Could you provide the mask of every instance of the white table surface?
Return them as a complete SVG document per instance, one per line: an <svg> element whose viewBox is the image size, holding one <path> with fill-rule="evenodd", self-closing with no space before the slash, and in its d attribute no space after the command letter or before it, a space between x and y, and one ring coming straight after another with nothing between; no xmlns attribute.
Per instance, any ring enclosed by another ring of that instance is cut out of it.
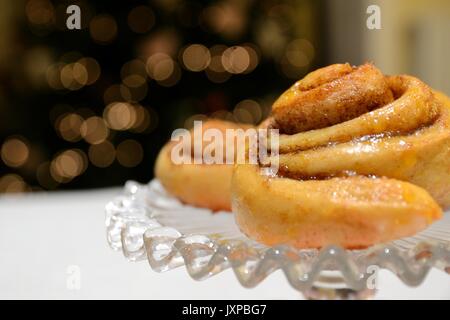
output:
<svg viewBox="0 0 450 320"><path fill-rule="evenodd" d="M0 196L0 298L5 299L208 299L300 299L301 295L289 286L280 270L272 274L256 288L248 289L241 287L230 269L209 279L199 282L192 280L183 267L164 273L157 273L151 270L147 262L130 263L119 253L111 250L106 243L104 220L104 205L118 193L119 189L108 189L73 192L42 193L14 196ZM380 271L380 289L376 297L382 299L450 299L450 276L439 270L432 270L425 281L420 287L412 288L405 285L388 271ZM67 286L69 266L78 266L80 273L80 289L74 289Z"/></svg>

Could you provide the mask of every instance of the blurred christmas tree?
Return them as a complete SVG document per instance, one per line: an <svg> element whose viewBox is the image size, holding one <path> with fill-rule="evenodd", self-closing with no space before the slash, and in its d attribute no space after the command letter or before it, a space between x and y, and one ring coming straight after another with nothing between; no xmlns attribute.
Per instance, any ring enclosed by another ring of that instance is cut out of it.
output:
<svg viewBox="0 0 450 320"><path fill-rule="evenodd" d="M210 1L157 0L153 1L64 1L31 0L24 2L1 2L2 27L0 33L0 43L5 50L0 56L0 99L1 147L0 192L95 187L123 184L128 178L144 182L151 180L153 163L159 149L177 127L189 127L195 119L209 116L256 124L266 116L275 97L292 82L322 62L322 45L318 37L323 19L319 16L321 1L240 1L236 0ZM66 26L66 8L73 3L81 8L82 30L68 30Z"/></svg>

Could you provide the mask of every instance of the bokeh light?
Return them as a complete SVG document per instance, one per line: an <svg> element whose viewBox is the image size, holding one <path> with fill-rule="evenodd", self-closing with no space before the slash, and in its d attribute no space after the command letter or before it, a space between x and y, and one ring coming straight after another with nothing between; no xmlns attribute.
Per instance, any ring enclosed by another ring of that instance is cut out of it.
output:
<svg viewBox="0 0 450 320"><path fill-rule="evenodd" d="M78 64L82 65L85 69L87 73L87 79L85 84L90 85L91 85L96 82L99 78L101 74L101 69L99 63L93 58L89 57L85 57L78 60Z"/></svg>
<svg viewBox="0 0 450 320"><path fill-rule="evenodd" d="M141 133L147 131L152 127L155 127L157 123L157 118L156 113L153 109L153 117L151 116L149 111L147 109L140 105L134 105L134 108L136 116L136 120L132 126L130 130L137 133Z"/></svg>
<svg viewBox="0 0 450 320"><path fill-rule="evenodd" d="M103 116L107 123L110 128L116 130L126 130L131 128L135 124L137 116L136 112L134 107L128 103L124 102L115 102L110 104L106 107L104 111Z"/></svg>
<svg viewBox="0 0 450 320"><path fill-rule="evenodd" d="M222 64L226 71L236 74L242 73L247 70L250 65L250 56L247 50L240 46L234 46L236 47L231 47L225 50L222 55Z"/></svg>
<svg viewBox="0 0 450 320"><path fill-rule="evenodd" d="M157 81L161 85L169 87L175 85L179 80L181 76L181 72L179 67L177 63L168 55L164 53L156 53L149 57L146 64L146 69L149 77Z"/></svg>
<svg viewBox="0 0 450 320"><path fill-rule="evenodd" d="M204 9L200 18L202 23L206 29L214 33L218 33L229 39L235 39L239 37L243 31L246 23L245 14L242 9L245 8L245 2L241 3L237 1L233 2L227 2L223 1L221 2L210 6Z"/></svg>
<svg viewBox="0 0 450 320"><path fill-rule="evenodd" d="M129 87L133 88L137 88L141 87L145 85L146 81L145 77L142 76L138 74L133 74L126 76L123 80L123 84L124 84Z"/></svg>
<svg viewBox="0 0 450 320"><path fill-rule="evenodd" d="M61 70L60 78L62 84L66 89L73 90L78 90L88 83L88 74L87 70L83 64L77 62L75 63L71 63L64 66Z"/></svg>
<svg viewBox="0 0 450 320"><path fill-rule="evenodd" d="M258 66L259 62L259 52L258 48L255 45L249 44L245 45L243 47L247 52L249 56L249 64L247 68L244 72L245 73L249 73L251 72Z"/></svg>
<svg viewBox="0 0 450 320"><path fill-rule="evenodd" d="M193 44L188 46L183 50L182 55L182 60L184 65L187 69L191 71L198 72L203 70L207 68L210 62L211 58L210 52L209 52L208 48L200 44Z"/></svg>
<svg viewBox="0 0 450 320"><path fill-rule="evenodd" d="M139 56L147 58L155 54L159 53L163 53L173 57L177 54L180 44L180 37L178 33L174 30L169 28L164 28L154 32L143 40L138 48Z"/></svg>
<svg viewBox="0 0 450 320"><path fill-rule="evenodd" d="M174 62L170 56L166 54L162 53L158 53L151 56L147 61L147 69L149 76L157 81L162 81L168 79L174 71Z"/></svg>
<svg viewBox="0 0 450 320"><path fill-rule="evenodd" d="M23 178L16 174L7 174L7 175L0 177L0 193L19 193L23 192L30 191L30 189L23 179Z"/></svg>
<svg viewBox="0 0 450 320"><path fill-rule="evenodd" d="M108 138L109 132L109 128L108 128L104 119L100 117L96 116L92 116L84 121L83 122L80 128L80 132L85 141L91 144L98 144L104 141Z"/></svg>
<svg viewBox="0 0 450 320"><path fill-rule="evenodd" d="M289 43L286 49L286 57L289 62L294 66L299 67L303 67L308 65L314 56L314 48L308 40L304 39L296 39Z"/></svg>
<svg viewBox="0 0 450 320"><path fill-rule="evenodd" d="M5 164L11 167L19 167L25 164L28 159L30 154L29 145L25 138L17 136L13 136L6 139L1 148L1 158Z"/></svg>
<svg viewBox="0 0 450 320"><path fill-rule="evenodd" d="M59 62L54 64L53 64L48 67L46 73L47 82L50 88L54 89L55 90L63 89L64 87L61 80L61 72L63 68L66 64Z"/></svg>
<svg viewBox="0 0 450 320"><path fill-rule="evenodd" d="M81 140L81 127L84 120L81 116L76 113L63 114L63 115L59 117L55 123L56 130L63 139L67 141L74 142Z"/></svg>
<svg viewBox="0 0 450 320"><path fill-rule="evenodd" d="M87 156L82 150L78 149L72 149L61 152L57 155L52 161L50 165L50 173L54 180L61 183L66 183L70 181L74 178L82 174L86 170L87 166Z"/></svg>
<svg viewBox="0 0 450 320"><path fill-rule="evenodd" d="M60 61L46 66L46 77L49 87L56 90L66 89L74 91L82 88L87 85L91 85L99 79L101 72L100 66L95 59L88 57L80 57L81 55L76 52L69 52L61 57Z"/></svg>
<svg viewBox="0 0 450 320"><path fill-rule="evenodd" d="M105 168L109 166L114 162L115 158L115 149L112 143L108 141L103 142L95 145L90 145L88 153L89 159L94 166L101 168Z"/></svg>
<svg viewBox="0 0 450 320"><path fill-rule="evenodd" d="M308 69L313 60L315 55L315 51L314 47L311 42L306 39L301 38L299 39L295 39L288 43L286 47L285 53L281 60L281 68L284 74L291 78L297 78L301 75L305 73Z"/></svg>

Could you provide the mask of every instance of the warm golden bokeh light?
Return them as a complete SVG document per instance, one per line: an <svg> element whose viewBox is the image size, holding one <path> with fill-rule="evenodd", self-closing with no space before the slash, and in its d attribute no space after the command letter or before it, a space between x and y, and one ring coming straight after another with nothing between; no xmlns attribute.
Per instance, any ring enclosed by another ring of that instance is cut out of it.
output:
<svg viewBox="0 0 450 320"><path fill-rule="evenodd" d="M235 46L227 49L223 52L222 57L222 63L225 70L231 73L237 74L242 73L250 66L250 56L247 50L240 46Z"/></svg>
<svg viewBox="0 0 450 320"><path fill-rule="evenodd" d="M281 59L280 64L282 72L287 76L294 79L297 78L306 72L314 58L315 52L314 47L311 42L306 39L295 39L287 44L284 55Z"/></svg>
<svg viewBox="0 0 450 320"><path fill-rule="evenodd" d="M81 140L81 134L80 132L81 126L84 120L81 116L75 113L69 113L63 115L58 118L55 124L57 131L61 137L67 141L74 142Z"/></svg>
<svg viewBox="0 0 450 320"><path fill-rule="evenodd" d="M47 84L48 82L49 87L56 90L63 89L64 87L61 81L61 71L65 65L66 64L60 63L56 63L49 66L46 72Z"/></svg>
<svg viewBox="0 0 450 320"><path fill-rule="evenodd" d="M175 85L179 80L181 76L181 72L180 68L176 62L168 55L164 53L156 53L147 58L146 69L149 77L157 81L161 85L169 87Z"/></svg>
<svg viewBox="0 0 450 320"><path fill-rule="evenodd" d="M61 57L60 62L55 63L47 66L46 75L48 85L53 89L58 90L63 89L74 90L78 90L87 85L90 85L97 81L100 76L101 71L98 63L95 59L87 57L79 58L81 54L77 52L69 52Z"/></svg>
<svg viewBox="0 0 450 320"><path fill-rule="evenodd" d="M256 46L249 44L248 45L244 45L243 47L247 52L249 56L249 64L247 68L244 72L245 73L249 73L255 69L258 66L259 62L259 54L257 49Z"/></svg>
<svg viewBox="0 0 450 320"><path fill-rule="evenodd" d="M296 39L289 43L287 46L285 55L290 64L296 67L304 67L308 65L314 56L314 48L308 40L304 39Z"/></svg>
<svg viewBox="0 0 450 320"><path fill-rule="evenodd" d="M135 105L134 108L136 115L136 120L131 129L134 132L140 133L146 131L150 126L152 120L149 111L145 108L139 105Z"/></svg>
<svg viewBox="0 0 450 320"><path fill-rule="evenodd" d="M137 33L145 33L149 31L153 26L155 21L155 17L152 10L147 6L139 6L134 8L129 12L127 20L129 26L131 30Z"/></svg>
<svg viewBox="0 0 450 320"><path fill-rule="evenodd" d="M138 74L132 74L127 76L122 80L125 85L129 87L136 88L138 88L142 86L146 83L146 78Z"/></svg>
<svg viewBox="0 0 450 320"><path fill-rule="evenodd" d="M89 27L91 38L96 42L100 44L108 44L112 42L116 38L118 29L117 24L115 20L111 15L106 14L102 14L94 17L91 21Z"/></svg>
<svg viewBox="0 0 450 320"><path fill-rule="evenodd" d="M106 124L105 120L102 117L94 116L84 120L80 128L80 132L85 141L91 144L98 144L106 140L109 135L109 129Z"/></svg>
<svg viewBox="0 0 450 320"><path fill-rule="evenodd" d="M83 86L87 84L88 82L88 72L85 66L82 64L78 62L72 64L72 76L75 81L81 86Z"/></svg>
<svg viewBox="0 0 450 320"><path fill-rule="evenodd" d="M105 168L109 166L114 162L115 158L115 149L111 142L107 141L94 145L90 145L88 153L89 159L94 166L102 168Z"/></svg>
<svg viewBox="0 0 450 320"><path fill-rule="evenodd" d="M116 130L126 130L131 128L135 124L137 117L135 109L131 104L124 102L115 102L110 104L106 107L104 111L103 116L107 123L110 128Z"/></svg>
<svg viewBox="0 0 450 320"><path fill-rule="evenodd" d="M66 183L70 181L74 178L82 174L86 170L87 166L87 157L84 152L78 149L71 149L62 152L55 157L52 161L50 165L50 173L53 178L57 181L61 183Z"/></svg>
<svg viewBox="0 0 450 320"><path fill-rule="evenodd" d="M156 54L161 53L168 55L173 57L177 55L179 49L180 43L180 36L175 30L167 28L163 28L162 30L155 31L143 41L139 47L138 54L139 57L149 57Z"/></svg>
<svg viewBox="0 0 450 320"><path fill-rule="evenodd" d="M118 161L122 166L127 167L134 167L138 165L143 159L143 149L140 143L134 140L129 139L122 142L117 146L116 156Z"/></svg>
<svg viewBox="0 0 450 320"><path fill-rule="evenodd" d="M61 70L60 77L62 85L67 89L72 90L77 90L81 88L88 83L88 74L87 70L83 64L77 62L75 63L71 63L64 66Z"/></svg>
<svg viewBox="0 0 450 320"><path fill-rule="evenodd" d="M171 57L162 53L158 53L151 56L147 61L147 69L149 76L157 81L167 80L173 72L174 68L174 62Z"/></svg>
<svg viewBox="0 0 450 320"><path fill-rule="evenodd" d="M7 175L0 177L0 193L19 193L23 192L30 191L29 187L19 175L15 174L7 174Z"/></svg>
<svg viewBox="0 0 450 320"><path fill-rule="evenodd" d="M177 63L175 62L173 66L173 71L169 77L163 80L157 82L162 86L167 87L171 87L177 84L181 78L181 73L182 75L181 69Z"/></svg>
<svg viewBox="0 0 450 320"><path fill-rule="evenodd" d="M1 158L5 164L11 167L19 167L25 164L29 157L30 153L28 142L22 137L11 137L6 139L1 148Z"/></svg>
<svg viewBox="0 0 450 320"><path fill-rule="evenodd" d="M99 78L101 73L101 69L99 63L93 58L89 57L85 57L78 60L78 64L81 64L86 69L87 73L87 79L85 84L90 85L96 82Z"/></svg>
<svg viewBox="0 0 450 320"><path fill-rule="evenodd" d="M222 1L220 3L207 7L202 13L201 20L205 27L212 32L219 33L223 36L230 39L234 39L240 36L245 26L246 21L244 13L241 9L245 6L245 2L233 1L228 2Z"/></svg>
<svg viewBox="0 0 450 320"><path fill-rule="evenodd" d="M211 60L211 56L209 50L204 46L200 44L192 44L185 48L182 54L182 61L187 70L198 72L203 70L207 68Z"/></svg>

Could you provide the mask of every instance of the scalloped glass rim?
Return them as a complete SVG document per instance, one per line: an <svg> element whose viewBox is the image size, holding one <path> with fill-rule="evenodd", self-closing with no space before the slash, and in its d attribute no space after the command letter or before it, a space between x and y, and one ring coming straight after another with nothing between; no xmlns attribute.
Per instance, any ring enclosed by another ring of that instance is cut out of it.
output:
<svg viewBox="0 0 450 320"><path fill-rule="evenodd" d="M267 247L248 238L239 231L231 214L226 212L213 213L209 210L184 205L167 193L156 179L147 184L141 184L131 181L127 182L122 193L106 205L106 218L107 240L113 250L121 250L128 260L135 261L147 259L152 269L161 272L185 265L189 275L196 280L203 280L228 268L232 268L239 282L245 287L249 288L257 285L275 270L282 269L288 282L296 289L308 297L317 297L317 288L333 290L333 298L338 290L340 297L349 297L349 292L360 298L372 295L374 290L368 288L368 279L373 273L371 266L388 269L399 277L407 285L416 286L422 283L431 267L436 267L450 274L450 212L446 213L442 219L417 235L361 250L348 250L335 246L331 246L318 250L313 249L301 250L286 246Z"/></svg>

